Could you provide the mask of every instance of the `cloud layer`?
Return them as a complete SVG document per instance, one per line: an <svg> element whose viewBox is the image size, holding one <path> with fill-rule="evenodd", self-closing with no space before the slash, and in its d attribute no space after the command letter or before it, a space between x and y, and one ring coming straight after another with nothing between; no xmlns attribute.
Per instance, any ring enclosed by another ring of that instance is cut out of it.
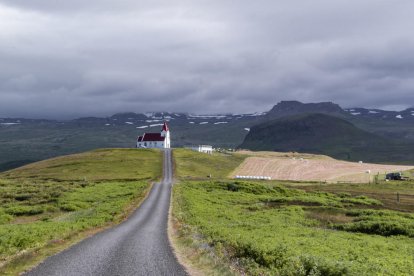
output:
<svg viewBox="0 0 414 276"><path fill-rule="evenodd" d="M46 0L3 0L0 9L0 117L10 116L67 118L94 115L102 116L121 111L139 112L160 110L205 113L264 111L280 100L321 101L334 101L345 107L359 106L396 109L414 106L414 38L413 1L350 0L280 1L273 0L253 1L244 0L234 1L140 1L78 0L68 1Z"/></svg>

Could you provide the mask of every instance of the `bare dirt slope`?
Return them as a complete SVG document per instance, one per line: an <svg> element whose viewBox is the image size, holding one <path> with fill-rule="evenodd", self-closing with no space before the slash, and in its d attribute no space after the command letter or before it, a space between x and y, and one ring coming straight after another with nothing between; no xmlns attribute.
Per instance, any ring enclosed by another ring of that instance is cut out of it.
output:
<svg viewBox="0 0 414 276"><path fill-rule="evenodd" d="M291 153L257 152L242 151L241 153L250 155L230 176L235 177L236 175L251 176L268 176L273 179L299 181L318 181L337 182L343 181L350 182L367 183L373 180L374 175L394 171L404 171L414 169L414 166L386 165L340 161L326 156L318 155Z"/></svg>

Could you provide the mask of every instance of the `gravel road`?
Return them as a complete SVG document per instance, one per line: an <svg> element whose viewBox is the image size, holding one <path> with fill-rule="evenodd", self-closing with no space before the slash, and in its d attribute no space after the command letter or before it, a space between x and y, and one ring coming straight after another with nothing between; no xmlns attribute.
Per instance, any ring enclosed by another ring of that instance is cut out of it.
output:
<svg viewBox="0 0 414 276"><path fill-rule="evenodd" d="M129 219L119 225L88 238L62 252L48 258L44 262L25 274L26 275L112 275L187 275L183 267L178 263L170 245L167 233L168 217L172 180L172 169L171 150L164 150L164 170L162 183L155 183L147 198Z"/></svg>

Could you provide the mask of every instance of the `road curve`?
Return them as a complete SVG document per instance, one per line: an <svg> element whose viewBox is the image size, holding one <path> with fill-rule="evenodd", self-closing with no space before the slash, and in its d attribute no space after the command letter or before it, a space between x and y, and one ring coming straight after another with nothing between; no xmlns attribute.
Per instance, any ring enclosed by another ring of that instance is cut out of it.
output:
<svg viewBox="0 0 414 276"><path fill-rule="evenodd" d="M168 216L172 183L172 169L171 150L167 149L164 153L163 169L163 179L161 183L155 183L147 198L129 219L117 226L90 237L62 252L48 258L42 263L24 275L105 275L187 275L184 269L178 262L172 251L167 234Z"/></svg>

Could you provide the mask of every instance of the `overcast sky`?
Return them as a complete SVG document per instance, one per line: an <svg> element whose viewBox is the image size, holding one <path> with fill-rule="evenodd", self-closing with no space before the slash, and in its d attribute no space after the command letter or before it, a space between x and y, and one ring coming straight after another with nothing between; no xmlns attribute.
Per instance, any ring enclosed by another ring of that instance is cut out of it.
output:
<svg viewBox="0 0 414 276"><path fill-rule="evenodd" d="M201 113L251 112L268 110L280 100L297 100L305 102L333 101L344 107L362 107L390 109L401 109L414 106L414 0L387 1L375 0L285 0L239 0L235 1L217 0L160 1L154 0L0 0L0 117L67 118L82 116L103 116L122 111L175 111Z"/></svg>

